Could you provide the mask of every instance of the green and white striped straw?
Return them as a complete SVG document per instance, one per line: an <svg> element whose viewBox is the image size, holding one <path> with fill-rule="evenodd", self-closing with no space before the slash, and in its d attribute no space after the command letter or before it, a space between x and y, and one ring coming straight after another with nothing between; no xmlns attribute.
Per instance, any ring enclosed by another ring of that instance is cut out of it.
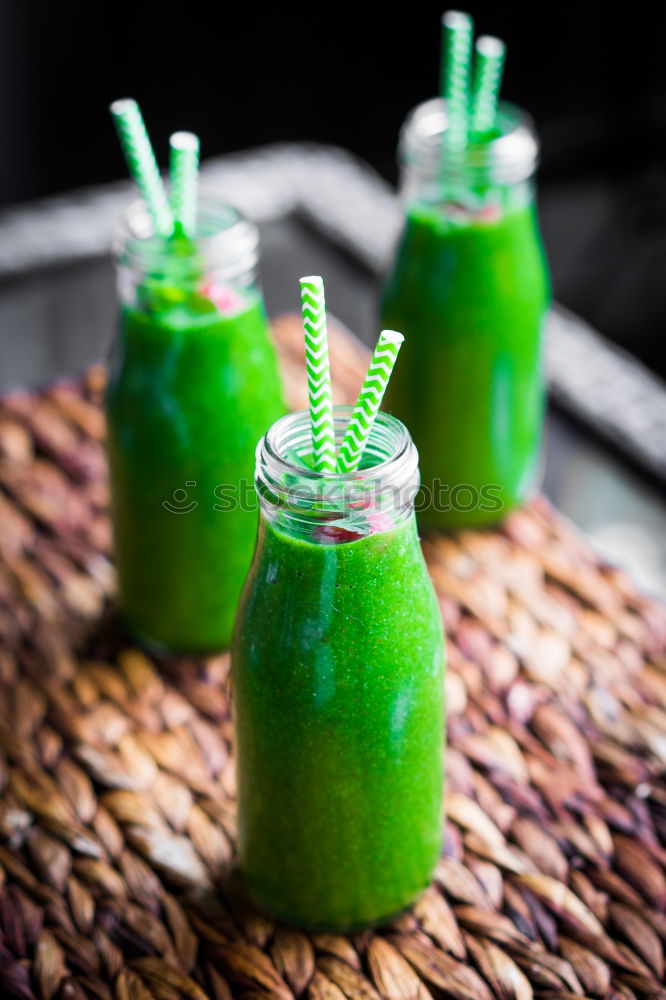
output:
<svg viewBox="0 0 666 1000"><path fill-rule="evenodd" d="M493 36L480 36L476 43L476 51L471 120L471 131L476 134L487 132L495 126L497 110L497 105L505 57L506 46L500 39Z"/></svg>
<svg viewBox="0 0 666 1000"><path fill-rule="evenodd" d="M125 157L130 173L137 184L148 207L156 232L161 235L171 235L173 228L173 218L154 154L138 104L132 98L114 101L110 106L110 111L115 123Z"/></svg>
<svg viewBox="0 0 666 1000"><path fill-rule="evenodd" d="M442 18L441 94L446 99L447 105L448 126L446 137L446 149L455 155L464 151L468 142L469 80L473 30L473 20L468 14L457 11L447 11Z"/></svg>
<svg viewBox="0 0 666 1000"><path fill-rule="evenodd" d="M357 470L361 460L401 346L404 338L401 333L390 330L383 330L380 335L364 382L343 439L337 464L337 471L341 473L350 473Z"/></svg>
<svg viewBox="0 0 666 1000"><path fill-rule="evenodd" d="M300 279L303 324L304 328L306 364L315 470L325 474L334 474L336 470L335 436L331 388L323 279L319 276L308 276Z"/></svg>
<svg viewBox="0 0 666 1000"><path fill-rule="evenodd" d="M191 237L195 235L196 227L198 173L200 143L198 138L193 132L179 131L170 136L170 199L176 231Z"/></svg>

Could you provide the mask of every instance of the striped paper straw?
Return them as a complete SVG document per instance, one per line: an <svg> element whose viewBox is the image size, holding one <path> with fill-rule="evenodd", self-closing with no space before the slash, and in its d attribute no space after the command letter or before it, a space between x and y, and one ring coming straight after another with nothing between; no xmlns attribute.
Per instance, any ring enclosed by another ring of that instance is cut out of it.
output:
<svg viewBox="0 0 666 1000"><path fill-rule="evenodd" d="M476 43L476 52L471 121L471 129L473 133L485 133L495 126L498 99L505 57L506 46L500 39L493 36L480 36Z"/></svg>
<svg viewBox="0 0 666 1000"><path fill-rule="evenodd" d="M357 470L382 401L384 394L404 338L401 333L390 330L383 330L380 335L364 382L354 409L342 443L337 465L338 472L349 473Z"/></svg>
<svg viewBox="0 0 666 1000"><path fill-rule="evenodd" d="M114 101L110 106L110 111L114 120L128 167L148 207L156 232L162 235L170 235L173 230L173 219L157 163L138 104L132 98Z"/></svg>
<svg viewBox="0 0 666 1000"><path fill-rule="evenodd" d="M457 11L447 11L442 18L442 57L441 92L447 103L448 125L446 139L447 148L454 154L462 152L467 147L468 135L469 74L472 47L473 25L472 19L468 14Z"/></svg>
<svg viewBox="0 0 666 1000"><path fill-rule="evenodd" d="M300 279L306 362L315 470L322 473L333 474L336 470L335 438L331 389L323 279L319 276L308 276Z"/></svg>
<svg viewBox="0 0 666 1000"><path fill-rule="evenodd" d="M173 134L170 138L170 199L176 231L183 233L187 236L194 236L196 229L197 195L199 154L200 145L198 137L192 132L180 131Z"/></svg>

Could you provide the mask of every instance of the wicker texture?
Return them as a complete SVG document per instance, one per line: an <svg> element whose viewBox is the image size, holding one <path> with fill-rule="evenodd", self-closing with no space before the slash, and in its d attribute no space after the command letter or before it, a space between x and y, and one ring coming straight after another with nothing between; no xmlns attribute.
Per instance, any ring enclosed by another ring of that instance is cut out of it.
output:
<svg viewBox="0 0 666 1000"><path fill-rule="evenodd" d="M277 925L245 903L233 872L235 797L227 656L156 663L123 641L112 611L113 582L100 408L103 372L93 369L81 383L60 384L37 395L15 393L0 403L0 997L124 1000L222 999L428 1000L428 996L476 1000L666 997L661 984L666 933L666 610L637 594L625 575L603 564L543 500L514 515L498 531L429 537L424 544L449 636L448 816L445 849L432 886L412 910L387 928L354 936L309 935ZM368 358L355 343L336 332L331 349L335 401L353 401ZM293 405L306 403L300 323L288 317L275 325Z"/></svg>

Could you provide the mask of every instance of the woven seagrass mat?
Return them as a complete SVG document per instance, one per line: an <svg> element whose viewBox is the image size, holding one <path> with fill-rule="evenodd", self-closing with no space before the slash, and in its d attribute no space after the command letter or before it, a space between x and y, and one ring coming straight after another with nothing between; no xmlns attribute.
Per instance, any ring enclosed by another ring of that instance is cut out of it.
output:
<svg viewBox="0 0 666 1000"><path fill-rule="evenodd" d="M0 407L0 998L228 999L285 1000L304 994L311 1000L428 1000L428 996L480 1000L666 997L662 988L666 893L666 611L638 594L626 576L604 564L542 499L512 517L498 531L427 538L424 545L448 632L449 679L448 819L445 847L433 884L412 910L386 928L349 937L297 932L275 924L245 902L233 875L235 795L227 656L156 663L123 640L112 613L113 583L100 406L104 372L94 369L79 383L62 383L36 395L13 393ZM300 322L288 317L275 325L292 404L305 403ZM337 333L332 344L337 400L352 400L360 384L366 356L354 342Z"/></svg>

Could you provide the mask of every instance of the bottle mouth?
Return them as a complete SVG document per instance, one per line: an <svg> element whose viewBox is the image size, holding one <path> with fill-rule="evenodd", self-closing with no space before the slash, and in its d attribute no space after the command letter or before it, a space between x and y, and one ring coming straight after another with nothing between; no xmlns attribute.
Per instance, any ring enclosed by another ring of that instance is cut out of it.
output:
<svg viewBox="0 0 666 1000"><path fill-rule="evenodd" d="M121 218L113 239L113 251L120 265L152 274L168 274L170 278L187 280L192 275L193 267L200 273L202 264L207 272L214 272L225 281L233 282L254 271L258 260L259 233L256 226L250 222L236 209L209 196L199 197L195 232L192 237L167 239L155 232L152 219L144 201L139 199L129 205Z"/></svg>
<svg viewBox="0 0 666 1000"><path fill-rule="evenodd" d="M402 166L413 166L445 176L466 176L473 182L485 183L512 184L531 177L537 167L539 148L532 119L525 111L508 102L499 101L495 130L477 141L471 141L462 153L455 154L447 152L446 143L449 121L445 98L435 98L417 105L408 115L402 127L399 142L399 158Z"/></svg>
<svg viewBox="0 0 666 1000"><path fill-rule="evenodd" d="M351 473L324 474L312 468L312 441L309 411L303 410L286 415L272 426L257 446L255 484L263 513L270 520L279 524L293 536L326 543L352 540L397 526L411 514L419 486L418 455L407 429L398 419L384 412L379 413L370 433L359 470ZM336 450L340 447L353 410L352 406L335 406L334 411Z"/></svg>

